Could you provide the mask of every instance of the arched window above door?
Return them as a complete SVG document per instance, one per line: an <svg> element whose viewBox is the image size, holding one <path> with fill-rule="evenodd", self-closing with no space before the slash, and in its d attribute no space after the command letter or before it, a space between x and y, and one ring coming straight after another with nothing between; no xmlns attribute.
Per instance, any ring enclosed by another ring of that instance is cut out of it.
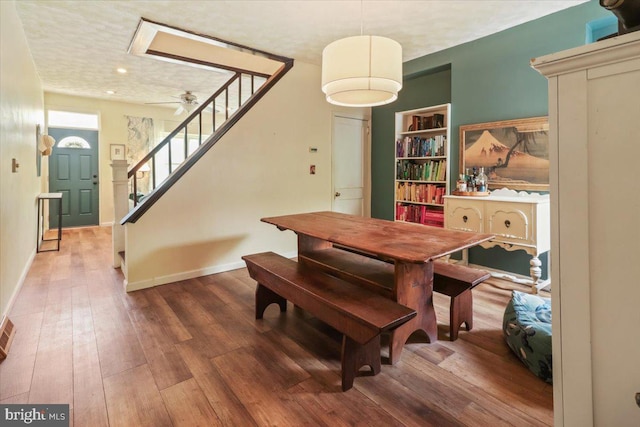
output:
<svg viewBox="0 0 640 427"><path fill-rule="evenodd" d="M80 137L76 136L70 136L66 137L59 141L57 147L60 148L70 148L87 149L91 148L90 144L84 139Z"/></svg>

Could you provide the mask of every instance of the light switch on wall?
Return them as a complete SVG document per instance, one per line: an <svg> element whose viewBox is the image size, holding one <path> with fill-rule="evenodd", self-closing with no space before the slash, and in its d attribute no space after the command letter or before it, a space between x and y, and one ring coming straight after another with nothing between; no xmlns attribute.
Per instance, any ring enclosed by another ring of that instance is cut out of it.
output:
<svg viewBox="0 0 640 427"><path fill-rule="evenodd" d="M20 166L17 160L18 159L12 158L12 173L17 173L18 171L19 166Z"/></svg>

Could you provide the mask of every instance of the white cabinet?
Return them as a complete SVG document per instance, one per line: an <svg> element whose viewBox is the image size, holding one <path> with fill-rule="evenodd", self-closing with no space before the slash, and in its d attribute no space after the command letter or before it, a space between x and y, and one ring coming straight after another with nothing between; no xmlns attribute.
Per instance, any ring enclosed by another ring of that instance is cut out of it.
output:
<svg viewBox="0 0 640 427"><path fill-rule="evenodd" d="M395 113L395 195L394 200L395 220L413 222L443 227L443 216L444 196L449 194L450 146L450 103L436 106L399 112Z"/></svg>
<svg viewBox="0 0 640 427"><path fill-rule="evenodd" d="M445 228L460 230L495 234L495 238L480 245L486 248L498 246L510 251L517 250L524 250L532 257L530 264L530 272L532 280L532 290L535 292L549 283L540 281L541 273L539 255L550 250L550 200L548 195L530 194L512 190L503 189L494 191L487 197L445 196Z"/></svg>
<svg viewBox="0 0 640 427"><path fill-rule="evenodd" d="M532 66L549 79L550 166L552 237L552 263L554 421L557 426L639 426L640 410L634 396L640 392L640 341L637 334L640 321L640 264L636 258L640 241L640 192L638 188L638 161L640 155L640 31L532 60Z"/></svg>

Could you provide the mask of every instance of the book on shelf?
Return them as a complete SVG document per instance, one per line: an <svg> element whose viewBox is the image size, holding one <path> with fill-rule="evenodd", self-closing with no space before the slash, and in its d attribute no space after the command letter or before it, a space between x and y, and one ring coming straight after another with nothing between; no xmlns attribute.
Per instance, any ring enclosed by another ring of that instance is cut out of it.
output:
<svg viewBox="0 0 640 427"><path fill-rule="evenodd" d="M410 222L440 227L444 227L444 211L431 209L427 206L413 205L409 205L397 202L396 207L395 219L401 221Z"/></svg>
<svg viewBox="0 0 640 427"><path fill-rule="evenodd" d="M436 128L443 128L444 126L444 115L442 114L435 113L433 116L433 127Z"/></svg>
<svg viewBox="0 0 640 427"><path fill-rule="evenodd" d="M412 121L411 125L408 130L410 131L414 131L421 130L421 117L416 115L412 116Z"/></svg>
<svg viewBox="0 0 640 427"><path fill-rule="evenodd" d="M396 157L422 157L445 156L446 136L444 135L436 135L428 138L424 137L413 137L407 136L396 140Z"/></svg>
<svg viewBox="0 0 640 427"><path fill-rule="evenodd" d="M444 196L446 193L446 188L444 185L416 183L396 182L396 200L407 202L427 203L438 204L444 204Z"/></svg>
<svg viewBox="0 0 640 427"><path fill-rule="evenodd" d="M439 181L446 181L446 159L438 160L417 161L399 159L396 163L396 180Z"/></svg>
<svg viewBox="0 0 640 427"><path fill-rule="evenodd" d="M422 130L427 129L431 129L434 127L433 124L433 118L432 116L428 116L426 117L422 117Z"/></svg>
<svg viewBox="0 0 640 427"><path fill-rule="evenodd" d="M407 131L415 131L435 129L444 127L444 115L436 113L429 116L425 116L413 115L411 118L411 123Z"/></svg>
<svg viewBox="0 0 640 427"><path fill-rule="evenodd" d="M438 169L436 175L436 179L434 180L440 181L444 181L446 178L446 160L442 160L438 162Z"/></svg>

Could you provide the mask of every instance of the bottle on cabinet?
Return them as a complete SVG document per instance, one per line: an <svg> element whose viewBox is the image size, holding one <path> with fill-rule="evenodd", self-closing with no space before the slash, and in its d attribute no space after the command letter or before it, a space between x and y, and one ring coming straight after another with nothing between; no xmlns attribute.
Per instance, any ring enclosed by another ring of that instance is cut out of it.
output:
<svg viewBox="0 0 640 427"><path fill-rule="evenodd" d="M476 184L477 170L474 166L473 168L470 172L469 168L466 169L467 185L467 191L470 192L475 192L476 190Z"/></svg>
<svg viewBox="0 0 640 427"><path fill-rule="evenodd" d="M480 170L476 178L476 190L479 192L486 192L487 188L488 178L484 171L484 167L480 167Z"/></svg>
<svg viewBox="0 0 640 427"><path fill-rule="evenodd" d="M459 178L456 183L456 187L457 191L462 192L468 191L467 190L467 184L465 176L465 174L459 174Z"/></svg>

